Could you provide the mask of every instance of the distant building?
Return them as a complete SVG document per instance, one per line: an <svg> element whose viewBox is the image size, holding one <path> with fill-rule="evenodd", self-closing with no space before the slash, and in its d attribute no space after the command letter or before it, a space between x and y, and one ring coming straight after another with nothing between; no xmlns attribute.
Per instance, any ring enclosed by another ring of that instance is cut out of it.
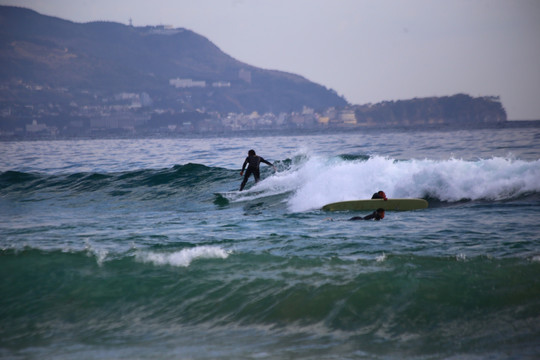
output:
<svg viewBox="0 0 540 360"><path fill-rule="evenodd" d="M177 88L183 88L202 87L202 88L206 87L206 81L195 81L191 79L183 79L178 78L174 79L169 79L169 84L176 87Z"/></svg>
<svg viewBox="0 0 540 360"><path fill-rule="evenodd" d="M212 87L216 88L229 87L231 86L231 83L229 82L222 81L212 82Z"/></svg>
<svg viewBox="0 0 540 360"><path fill-rule="evenodd" d="M150 34L161 35L174 35L180 33L181 33L185 30L181 28L175 28L171 25L161 25L159 26L152 26L146 27L146 29Z"/></svg>
<svg viewBox="0 0 540 360"><path fill-rule="evenodd" d="M38 132L39 132L47 130L47 128L46 124L38 124L37 120L33 120L32 123L33 124L28 124L25 126L27 132L33 132L31 133Z"/></svg>
<svg viewBox="0 0 540 360"><path fill-rule="evenodd" d="M319 116L318 121L319 124L327 126L329 124L330 118L327 116Z"/></svg>
<svg viewBox="0 0 540 360"><path fill-rule="evenodd" d="M340 112L339 117L341 121L343 124L352 125L356 125L357 121L354 110L352 109L345 109Z"/></svg>
<svg viewBox="0 0 540 360"><path fill-rule="evenodd" d="M314 109L304 106L303 107L302 115L314 115Z"/></svg>

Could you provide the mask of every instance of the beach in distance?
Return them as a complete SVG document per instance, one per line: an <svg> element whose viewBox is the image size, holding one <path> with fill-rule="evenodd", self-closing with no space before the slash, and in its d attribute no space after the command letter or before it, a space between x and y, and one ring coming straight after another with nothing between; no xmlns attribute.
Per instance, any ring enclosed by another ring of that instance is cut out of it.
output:
<svg viewBox="0 0 540 360"><path fill-rule="evenodd" d="M134 139L0 141L0 358L11 359L439 359L539 359L540 353L540 124L523 127L516 126L437 131L383 129L368 131L259 136L255 133L229 136ZM370 212L321 210L328 203L369 198L380 189L390 198L417 198L427 200L429 208L412 211L387 211L382 221L347 221L354 216L366 216ZM239 192L241 166L251 148L277 168L261 164L261 181L256 185L251 177L244 191Z"/></svg>

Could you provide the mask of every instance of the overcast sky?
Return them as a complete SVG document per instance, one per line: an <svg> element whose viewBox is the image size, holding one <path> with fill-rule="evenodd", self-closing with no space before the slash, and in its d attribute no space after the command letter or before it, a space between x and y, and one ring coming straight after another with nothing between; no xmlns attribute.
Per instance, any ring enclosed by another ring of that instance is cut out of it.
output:
<svg viewBox="0 0 540 360"><path fill-rule="evenodd" d="M42 13L77 22L104 20L129 24L130 18L134 26L165 25L188 28L206 37L230 56L254 66L296 73L336 91L354 105L418 97L441 96L465 93L475 96L500 96L510 120L540 120L540 0L454 0L448 1L426 0L141 0L0 0L0 4L27 7Z"/></svg>

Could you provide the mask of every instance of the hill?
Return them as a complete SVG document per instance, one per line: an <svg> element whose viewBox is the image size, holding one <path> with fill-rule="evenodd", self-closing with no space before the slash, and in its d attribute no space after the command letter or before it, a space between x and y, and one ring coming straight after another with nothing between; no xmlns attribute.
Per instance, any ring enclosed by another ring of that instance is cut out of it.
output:
<svg viewBox="0 0 540 360"><path fill-rule="evenodd" d="M506 122L506 113L497 97L474 97L464 94L449 96L384 102L376 104L352 105L333 91L300 76L284 72L261 69L241 62L226 54L206 38L187 29L159 26L135 27L109 22L76 23L40 14L24 8L0 6L0 138L74 136L159 135L175 133L222 132L249 130L314 129L444 125L465 126Z"/></svg>
<svg viewBox="0 0 540 360"><path fill-rule="evenodd" d="M108 22L76 23L39 14L31 10L14 7L0 6L0 102L30 104L49 102L62 105L72 103L91 105L96 101L103 102L120 93L147 93L155 106L180 110L204 109L208 111L233 112L287 112L300 110L305 106L313 108L324 108L332 106L344 106L348 103L333 91L297 75L283 72L261 69L241 62L224 53L206 38L187 29L159 27L135 27Z"/></svg>
<svg viewBox="0 0 540 360"><path fill-rule="evenodd" d="M501 103L499 98L494 96L472 97L466 94L457 94L452 96L422 98L394 101L387 101L375 104L359 105L354 107L357 124L365 126L407 126L440 125L467 126L507 122L506 112Z"/></svg>

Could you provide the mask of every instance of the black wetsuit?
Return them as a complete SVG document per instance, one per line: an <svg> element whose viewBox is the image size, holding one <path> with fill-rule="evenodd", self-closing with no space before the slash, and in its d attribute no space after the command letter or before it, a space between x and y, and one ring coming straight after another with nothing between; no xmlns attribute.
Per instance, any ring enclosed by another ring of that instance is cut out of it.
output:
<svg viewBox="0 0 540 360"><path fill-rule="evenodd" d="M274 166L272 164L261 157L257 155L250 156L246 157L245 161L242 167L242 173L248 164L247 169L240 187L240 191L242 191L247 182L249 177L253 174L255 179L256 184L260 179L260 171L259 166L261 162L271 166Z"/></svg>
<svg viewBox="0 0 540 360"><path fill-rule="evenodd" d="M364 217L358 216L350 218L349 220L369 220L373 219L378 221L382 219L378 212L376 211L373 212L373 213Z"/></svg>

